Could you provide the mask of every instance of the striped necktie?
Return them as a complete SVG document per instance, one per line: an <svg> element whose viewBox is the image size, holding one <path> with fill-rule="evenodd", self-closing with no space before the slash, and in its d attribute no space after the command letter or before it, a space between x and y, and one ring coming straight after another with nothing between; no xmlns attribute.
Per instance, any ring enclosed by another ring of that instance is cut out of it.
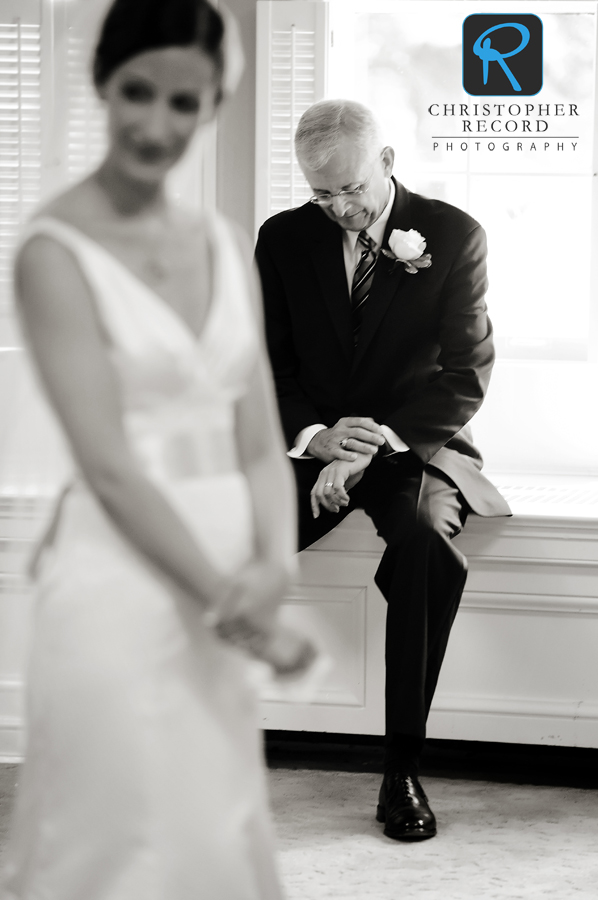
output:
<svg viewBox="0 0 598 900"><path fill-rule="evenodd" d="M365 230L359 233L356 246L361 250L361 256L353 278L351 297L352 327L355 346L357 343L362 324L364 307L370 292L373 280L376 261L375 243Z"/></svg>

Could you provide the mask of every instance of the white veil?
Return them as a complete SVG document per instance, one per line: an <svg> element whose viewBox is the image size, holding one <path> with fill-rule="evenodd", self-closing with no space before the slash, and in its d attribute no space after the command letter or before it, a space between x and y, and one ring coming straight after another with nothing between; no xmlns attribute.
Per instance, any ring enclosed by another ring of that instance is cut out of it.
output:
<svg viewBox="0 0 598 900"><path fill-rule="evenodd" d="M0 517L4 523L3 537L9 540L10 575L17 591L24 587L23 577L33 549L48 530L58 499L72 477L73 463L65 438L40 386L24 342L20 341L21 345L0 349ZM96 44L103 20L113 0L76 0L69 9L68 41L76 39L80 49L78 56L81 68L76 77L89 80L91 55ZM243 71L243 56L237 23L228 10L215 3L225 20L223 89L226 96L234 92ZM56 58L66 58L68 47L56 46Z"/></svg>

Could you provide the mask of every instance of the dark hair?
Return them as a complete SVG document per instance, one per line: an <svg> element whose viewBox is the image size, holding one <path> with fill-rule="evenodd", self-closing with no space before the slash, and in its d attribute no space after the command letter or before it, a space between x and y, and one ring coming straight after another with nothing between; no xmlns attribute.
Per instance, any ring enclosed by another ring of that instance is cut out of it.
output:
<svg viewBox="0 0 598 900"><path fill-rule="evenodd" d="M104 21L95 53L93 64L93 78L96 88L101 88L118 67L135 56L148 51L173 46L196 46L212 59L217 71L221 76L223 69L223 56L222 43L224 32L223 18L207 0L115 0Z"/></svg>

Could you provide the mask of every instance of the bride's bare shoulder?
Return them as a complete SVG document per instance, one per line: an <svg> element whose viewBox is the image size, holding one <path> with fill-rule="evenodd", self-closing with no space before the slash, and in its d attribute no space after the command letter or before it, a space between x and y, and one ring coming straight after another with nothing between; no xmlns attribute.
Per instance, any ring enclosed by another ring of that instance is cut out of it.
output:
<svg viewBox="0 0 598 900"><path fill-rule="evenodd" d="M34 231L30 236L26 233L15 257L14 270L16 293L17 300L21 300L27 292L23 290L25 284L30 285L39 281L47 287L56 275L63 279L78 267L72 259L69 249L49 233L41 233ZM81 182L52 199L36 211L32 221L47 218L57 219L85 231L85 222L92 214L92 200L90 188L85 182Z"/></svg>
<svg viewBox="0 0 598 900"><path fill-rule="evenodd" d="M32 220L32 224L41 219L51 218L62 222L86 233L89 229L88 223L96 223L101 220L102 212L99 207L97 192L89 179L85 179L54 197L36 210ZM54 261L56 266L70 266L70 251L50 233L39 233L34 230L31 235L25 234L15 258L15 271L18 283L20 273L25 269L44 267Z"/></svg>
<svg viewBox="0 0 598 900"><path fill-rule="evenodd" d="M89 178L64 191L39 208L36 212L34 219L47 218L56 218L74 226L80 227L90 220L96 220L101 213L99 209L99 198L97 189Z"/></svg>

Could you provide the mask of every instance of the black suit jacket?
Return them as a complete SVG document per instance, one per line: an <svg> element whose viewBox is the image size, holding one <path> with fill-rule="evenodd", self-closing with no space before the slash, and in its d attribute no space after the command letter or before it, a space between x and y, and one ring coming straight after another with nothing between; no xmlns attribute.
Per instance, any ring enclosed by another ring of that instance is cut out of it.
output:
<svg viewBox="0 0 598 900"><path fill-rule="evenodd" d="M270 218L260 229L256 253L263 289L267 338L283 426L290 448L303 427L320 422L331 427L344 415L369 416L393 429L421 460L444 471L458 486L475 513L486 516L511 514L506 502L481 472L482 461L467 424L483 401L494 359L492 329L484 299L487 287L485 231L474 219L456 207L412 193L395 181L396 195L382 245L388 248L388 236L393 229L418 230L426 240L432 266L411 275L380 253L370 294L366 304L357 349L353 349L350 304L342 247L342 230L315 205L308 203Z"/></svg>

